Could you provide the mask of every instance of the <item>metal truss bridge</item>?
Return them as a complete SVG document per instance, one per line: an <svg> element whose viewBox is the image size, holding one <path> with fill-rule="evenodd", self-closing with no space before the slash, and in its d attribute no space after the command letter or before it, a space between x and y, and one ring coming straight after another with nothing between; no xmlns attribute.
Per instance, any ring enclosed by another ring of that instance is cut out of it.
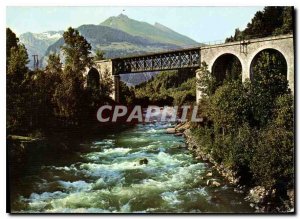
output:
<svg viewBox="0 0 300 219"><path fill-rule="evenodd" d="M112 59L113 71L114 75L130 73L146 72L155 71L168 70L172 70L188 68L196 68L200 66L200 47L195 48L184 49L173 51L141 55L137 56L131 56L119 58Z"/></svg>

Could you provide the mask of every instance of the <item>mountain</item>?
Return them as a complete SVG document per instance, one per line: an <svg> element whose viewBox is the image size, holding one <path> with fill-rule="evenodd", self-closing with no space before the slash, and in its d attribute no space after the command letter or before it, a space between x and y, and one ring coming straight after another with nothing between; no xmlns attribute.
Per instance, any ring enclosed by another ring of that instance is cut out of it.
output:
<svg viewBox="0 0 300 219"><path fill-rule="evenodd" d="M162 25L163 24L155 23L155 26L145 22L142 22L131 19L125 15L121 14L118 16L114 16L109 18L100 24L101 25L110 27L121 30L129 34L134 36L138 36L158 42L163 43L167 43L174 44L180 46L185 46L198 44L197 42L185 36L174 31L169 28Z"/></svg>
<svg viewBox="0 0 300 219"><path fill-rule="evenodd" d="M177 49L181 47L173 44L163 43L157 42L152 40L143 38L138 36L133 36L123 31L112 28L106 26L98 25L83 25L77 28L81 35L85 37L87 41L91 44L93 54L97 49L104 50L106 58L112 58L135 54L139 54L161 50ZM60 48L64 43L63 37L50 46L48 48L45 53L45 56L47 56L51 53L55 52L59 52Z"/></svg>
<svg viewBox="0 0 300 219"><path fill-rule="evenodd" d="M142 83L147 81L149 80L158 74L160 73L158 72L145 72L143 73L136 73L122 74L120 75L121 81L125 82L127 85L128 86L135 86Z"/></svg>
<svg viewBox="0 0 300 219"><path fill-rule="evenodd" d="M140 54L173 49L178 49L183 47L199 45L197 42L185 36L180 34L161 24L157 23L153 25L143 22L131 19L125 15L121 14L118 16L111 17L98 25L83 25L77 28L79 31L87 40L92 46L93 54L97 49L104 50L106 58L113 58L136 54ZM58 52L64 42L62 38L61 38L49 47L45 52L45 56L47 56L52 52Z"/></svg>
<svg viewBox="0 0 300 219"><path fill-rule="evenodd" d="M42 58L45 54L45 52L49 46L56 42L56 41L62 37L63 31L49 31L47 32L39 33L35 33L27 32L23 34L22 33L19 37L20 42L24 44L26 47L28 54L30 60L29 67L33 66L32 55L38 55L39 58Z"/></svg>
<svg viewBox="0 0 300 219"><path fill-rule="evenodd" d="M94 54L97 49L99 49L105 52L105 57L108 58L122 57L124 56L142 54L167 50L172 50L187 47L199 45L197 42L185 36L180 34L161 24L157 23L153 25L131 19L121 13L119 16L109 18L100 24L96 25L88 24L79 26L77 29L86 39L92 46L92 54ZM39 34L31 33L25 33L20 36L20 41L25 44L25 45L28 50L30 60L33 54L37 54L41 60L40 62L42 66L46 65L47 56L52 53L59 53L62 55L60 48L65 43L62 37L63 31L50 31ZM152 77L146 74L141 76L127 76L123 77L127 84L131 85L135 85ZM34 66L30 62L29 67ZM63 61L63 56L61 56Z"/></svg>

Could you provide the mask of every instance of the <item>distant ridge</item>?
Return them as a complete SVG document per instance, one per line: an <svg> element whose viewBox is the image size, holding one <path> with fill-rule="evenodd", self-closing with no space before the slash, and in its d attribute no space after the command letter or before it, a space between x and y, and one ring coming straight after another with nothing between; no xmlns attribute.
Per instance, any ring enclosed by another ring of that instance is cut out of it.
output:
<svg viewBox="0 0 300 219"><path fill-rule="evenodd" d="M136 55L168 50L178 49L186 47L199 46L197 42L188 37L178 33L167 27L159 23L152 25L148 23L134 20L123 14L116 16L110 17L100 24L99 25L87 24L82 25L77 28L78 30L92 46L92 53L99 49L105 52L105 57L110 58L121 57L131 55ZM32 59L32 55L38 54L41 61L41 67L45 66L47 62L47 56L52 53L58 53L64 42L62 36L64 31L48 31L41 33L30 33L30 32L20 35L20 40L26 47L28 51L29 59ZM130 85L135 85L151 78L151 74L147 74L137 77L127 76L123 78L126 83ZM33 67L32 60L28 66ZM61 59L64 60L61 52Z"/></svg>
<svg viewBox="0 0 300 219"><path fill-rule="evenodd" d="M119 14L121 15L111 17L101 23L101 25L108 26L117 29L121 30L129 34L136 36L144 37L144 38L153 40L158 42L169 43L181 46L192 45L198 44L197 42L188 37L178 33L163 25L156 22L154 25L144 22L137 21L133 19L131 19L127 16L123 14Z"/></svg>

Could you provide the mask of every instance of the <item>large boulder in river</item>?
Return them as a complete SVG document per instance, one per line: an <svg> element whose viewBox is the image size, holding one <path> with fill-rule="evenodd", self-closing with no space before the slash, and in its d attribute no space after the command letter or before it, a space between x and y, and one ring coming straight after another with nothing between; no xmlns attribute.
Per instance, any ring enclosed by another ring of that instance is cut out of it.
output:
<svg viewBox="0 0 300 219"><path fill-rule="evenodd" d="M208 181L207 179L207 186L210 186L217 187L221 186L221 183L213 179L209 179Z"/></svg>
<svg viewBox="0 0 300 219"><path fill-rule="evenodd" d="M149 162L147 158L142 158L144 159L140 159L139 162L140 165L147 164L149 163L147 162Z"/></svg>

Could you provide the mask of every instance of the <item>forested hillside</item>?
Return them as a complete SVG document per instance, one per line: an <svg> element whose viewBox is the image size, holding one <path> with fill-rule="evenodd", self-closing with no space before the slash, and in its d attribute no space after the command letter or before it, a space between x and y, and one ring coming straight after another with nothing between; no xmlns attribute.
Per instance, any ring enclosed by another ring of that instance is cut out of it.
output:
<svg viewBox="0 0 300 219"><path fill-rule="evenodd" d="M226 39L226 42L238 41L240 40L254 38L263 37L282 34L293 33L294 23L293 24L294 11L294 7L265 7L263 11L258 11L252 19L247 25L247 27L243 30L236 29L234 35Z"/></svg>
<svg viewBox="0 0 300 219"><path fill-rule="evenodd" d="M139 100L143 100L143 103L149 103L147 104L154 103L160 105L181 105L184 103L191 103L195 102L196 98L196 80L195 75L192 71L188 70L179 70L177 71L165 71L161 72L150 80L139 85L135 87L135 97Z"/></svg>

